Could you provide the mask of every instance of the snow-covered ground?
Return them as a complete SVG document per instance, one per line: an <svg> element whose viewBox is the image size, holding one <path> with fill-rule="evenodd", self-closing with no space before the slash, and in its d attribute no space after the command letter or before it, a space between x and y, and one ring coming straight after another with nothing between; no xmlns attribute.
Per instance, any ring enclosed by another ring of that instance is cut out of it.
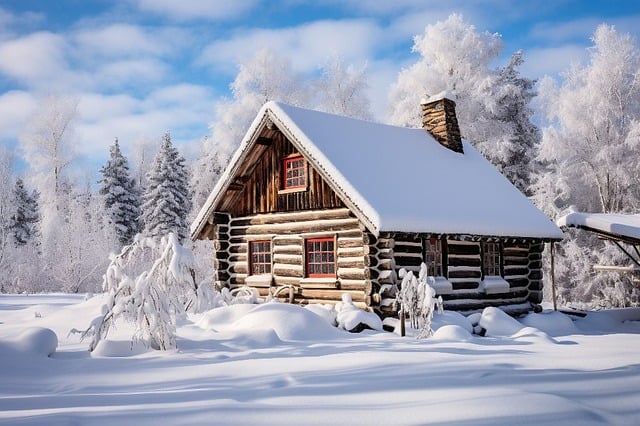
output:
<svg viewBox="0 0 640 426"><path fill-rule="evenodd" d="M334 327L310 309L285 304L237 305L188 316L178 322L178 351L160 352L132 346L126 339L126 326L91 354L71 328L86 328L99 314L105 297L101 295L86 300L80 295L0 295L0 423L45 425L208 424L457 424L601 424L640 425L640 309L598 312L577 320L556 312L532 314L518 322L491 308L478 319L487 332L485 337L470 334L471 322L460 316L449 312L434 318L435 336L422 340L374 330L354 335Z"/></svg>

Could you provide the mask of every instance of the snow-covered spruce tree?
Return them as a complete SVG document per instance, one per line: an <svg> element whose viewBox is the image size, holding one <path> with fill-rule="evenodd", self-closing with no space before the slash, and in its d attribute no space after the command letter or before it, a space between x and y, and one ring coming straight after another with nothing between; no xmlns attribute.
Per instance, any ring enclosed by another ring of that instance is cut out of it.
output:
<svg viewBox="0 0 640 426"><path fill-rule="evenodd" d="M423 338L430 337L433 333L431 326L432 317L437 308L438 312L442 312L443 301L441 297L435 298L436 292L429 284L427 266L422 262L418 278L416 278L412 271L408 271L403 268L399 270L399 276L402 280L400 290L396 296L396 300L402 310L409 315L410 322L413 328L419 330L418 338Z"/></svg>
<svg viewBox="0 0 640 426"><path fill-rule="evenodd" d="M143 196L142 217L144 224L143 233L148 236L159 237L174 232L182 242L188 237L188 216L191 210L191 197L189 187L189 175L184 158L172 144L170 134L166 132L159 151L154 159L153 165L147 176L148 184Z"/></svg>
<svg viewBox="0 0 640 426"><path fill-rule="evenodd" d="M38 225L40 218L38 200L39 197L37 191L33 190L31 194L25 189L23 180L20 177L16 182L14 190L12 203L14 210L10 220L10 228L13 241L16 246L21 246L26 244L39 234Z"/></svg>
<svg viewBox="0 0 640 426"><path fill-rule="evenodd" d="M489 66L497 60L504 48L500 35L487 32L477 32L474 26L465 22L460 14L452 14L446 20L426 27L424 34L415 37L413 51L421 56L416 63L401 71L390 93L391 124L415 127L421 127L420 101L426 97L445 92L447 96L456 102L456 109L462 136L472 144L520 189L525 190L529 180L530 160L535 154L529 150L537 141L537 134L531 121L532 111L527 107L533 95L533 81L520 77L518 69L523 60L521 52L514 54L506 68L493 69Z"/></svg>
<svg viewBox="0 0 640 426"><path fill-rule="evenodd" d="M564 80L558 84L550 78L543 79L539 87L544 124L538 159L541 165L533 187L535 203L555 219L572 205L576 210L591 212L637 212L640 207L640 195L638 191L640 155L640 50L629 34L619 34L614 27L602 24L595 30L588 63L571 67L564 75ZM639 303L637 291L629 275L614 273L596 273L591 269L594 264L622 264L626 261L617 248L585 232L571 230L557 247L556 273L559 295L567 302L585 303L589 306L626 306Z"/></svg>
<svg viewBox="0 0 640 426"><path fill-rule="evenodd" d="M129 244L140 229L139 223L140 211L140 195L134 179L130 178L128 159L122 154L117 137L110 149L110 157L106 164L100 169L102 176L99 192L103 197L109 224L113 227L121 245Z"/></svg>
<svg viewBox="0 0 640 426"><path fill-rule="evenodd" d="M135 325L135 332L131 340L138 340L155 349L167 350L176 348L175 328L176 317L197 306L198 291L193 274L193 256L191 251L182 246L173 232L160 238L137 236L133 243L124 247L119 255L113 255L104 277L103 288L110 295L104 315L99 321L94 321L84 335L94 334L89 350L93 351L102 340L106 339L111 328L121 319Z"/></svg>

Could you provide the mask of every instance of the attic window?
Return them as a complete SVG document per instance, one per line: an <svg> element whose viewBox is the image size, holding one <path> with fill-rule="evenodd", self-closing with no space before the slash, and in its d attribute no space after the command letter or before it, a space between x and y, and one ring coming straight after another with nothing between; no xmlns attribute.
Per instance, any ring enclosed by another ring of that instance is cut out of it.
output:
<svg viewBox="0 0 640 426"><path fill-rule="evenodd" d="M249 250L250 254L249 259L249 269L250 275L265 274L271 273L271 242L267 240L263 241L251 241L249 244Z"/></svg>
<svg viewBox="0 0 640 426"><path fill-rule="evenodd" d="M288 157L283 160L283 183L282 188L283 190L298 189L306 189L307 183L307 170L305 158L300 155L296 155Z"/></svg>
<svg viewBox="0 0 640 426"><path fill-rule="evenodd" d="M483 276L501 276L501 250L500 243L496 242L482 242L482 260Z"/></svg>
<svg viewBox="0 0 640 426"><path fill-rule="evenodd" d="M335 254L335 238L314 238L306 240L306 275L311 278L328 277L336 277Z"/></svg>

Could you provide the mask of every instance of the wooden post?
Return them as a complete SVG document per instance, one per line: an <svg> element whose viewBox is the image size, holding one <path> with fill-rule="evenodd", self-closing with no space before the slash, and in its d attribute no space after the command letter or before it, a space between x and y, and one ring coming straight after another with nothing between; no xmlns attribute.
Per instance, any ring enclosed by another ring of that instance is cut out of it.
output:
<svg viewBox="0 0 640 426"><path fill-rule="evenodd" d="M554 311L557 311L556 291L555 274L555 270L554 265L555 261L554 256L554 244L553 240L550 244L551 262L550 269L551 277L552 291L552 295Z"/></svg>
<svg viewBox="0 0 640 426"><path fill-rule="evenodd" d="M400 327L400 333L401 337L404 337L405 335L405 313L403 309L401 309L399 313Z"/></svg>

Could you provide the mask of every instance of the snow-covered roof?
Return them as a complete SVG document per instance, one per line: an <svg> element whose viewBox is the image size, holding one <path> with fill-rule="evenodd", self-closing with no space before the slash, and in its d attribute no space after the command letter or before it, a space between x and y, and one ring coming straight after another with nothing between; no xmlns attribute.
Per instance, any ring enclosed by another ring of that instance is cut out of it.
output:
<svg viewBox="0 0 640 426"><path fill-rule="evenodd" d="M426 130L386 125L304 109L276 102L269 102L263 106L217 185L192 225L192 235L197 236L207 218L214 211L240 162L255 141L261 126L265 125L267 119L271 120L320 173L328 183L374 234L384 231L417 232L554 239L562 239L562 233L555 225L468 143L464 142L464 155L441 146Z"/></svg>
<svg viewBox="0 0 640 426"><path fill-rule="evenodd" d="M599 213L585 213L573 211L557 219L556 224L561 227L569 227L586 228L619 237L640 240L640 214Z"/></svg>

